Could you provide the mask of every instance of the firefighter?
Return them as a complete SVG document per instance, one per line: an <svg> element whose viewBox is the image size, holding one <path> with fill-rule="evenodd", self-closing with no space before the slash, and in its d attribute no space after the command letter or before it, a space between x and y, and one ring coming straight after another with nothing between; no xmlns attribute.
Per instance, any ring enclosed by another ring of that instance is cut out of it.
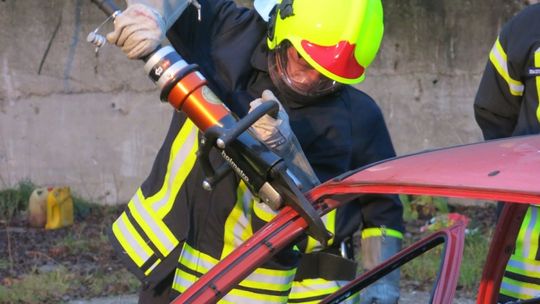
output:
<svg viewBox="0 0 540 304"><path fill-rule="evenodd" d="M197 63L212 89L237 116L242 117L257 105L270 99L281 101L280 111L276 119L266 116L253 126L253 130L267 146L283 158L305 182L304 190L345 172L395 155L381 111L371 97L351 86L365 79L365 70L376 56L383 34L382 5L380 0L355 0L333 1L311 0L255 1L256 10L237 7L233 1L139 0L128 1L128 8L115 19L115 30L106 37L110 42L122 48L129 58L140 58L154 50L166 35L172 45L189 63ZM182 113L175 112L167 135L150 173L112 228L112 241L130 269L144 282L139 302L158 303L182 292L203 274L275 215L273 211L253 197L237 176L230 174L209 193L200 187L204 174L195 156L199 136L195 127ZM223 300L233 302L306 303L320 300L353 277L356 267L341 246L362 226L362 268L369 269L400 250L403 229L401 204L397 196L365 195L324 217L327 229L333 233L329 248L324 249L311 237L280 252L225 296ZM394 271L368 288L361 296L362 303L397 303L399 296L399 271ZM211 157L215 165L222 160L215 152Z"/></svg>
<svg viewBox="0 0 540 304"><path fill-rule="evenodd" d="M527 7L504 25L489 54L489 59L481 80L474 104L475 118L483 133L485 140L530 134L536 134L540 132L540 105L540 4L536 4ZM540 296L540 278L538 268L540 264L540 252L538 246L540 239L540 209L535 206L530 206L522 223L516 242L516 246L508 262L499 291L499 303L512 301L529 299Z"/></svg>

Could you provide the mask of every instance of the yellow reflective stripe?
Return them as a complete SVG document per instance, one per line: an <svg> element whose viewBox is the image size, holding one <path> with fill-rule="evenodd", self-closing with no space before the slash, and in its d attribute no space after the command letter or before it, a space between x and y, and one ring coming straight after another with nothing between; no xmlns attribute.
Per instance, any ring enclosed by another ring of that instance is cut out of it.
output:
<svg viewBox="0 0 540 304"><path fill-rule="evenodd" d="M371 237L384 237L388 236L400 239L403 239L403 234L399 231L381 227L383 228L367 228L362 230L361 238L363 239Z"/></svg>
<svg viewBox="0 0 540 304"><path fill-rule="evenodd" d="M180 256L179 263L187 267L188 268L203 274L205 273L220 261L204 253L194 249L185 242Z"/></svg>
<svg viewBox="0 0 540 304"><path fill-rule="evenodd" d="M273 303L278 304L287 303L288 296L273 295L253 292L237 289L233 289L218 303L229 303L234 304L243 303L247 304L260 303L269 303L267 304Z"/></svg>
<svg viewBox="0 0 540 304"><path fill-rule="evenodd" d="M332 245L334 241L335 231L335 224L337 211L334 209L325 215L321 218L327 230L332 234L332 238L330 238L328 242L328 246ZM318 241L311 237L308 237L307 240L306 248L305 252L308 253L322 249L322 245Z"/></svg>
<svg viewBox="0 0 540 304"><path fill-rule="evenodd" d="M515 255L524 257L528 256L528 244L530 240L528 237L530 234L530 230L529 226L531 225L532 209L533 208L529 207L524 218L522 223L516 240Z"/></svg>
<svg viewBox="0 0 540 304"><path fill-rule="evenodd" d="M329 281L322 279L319 278L315 279L305 279L301 281L294 281L289 298L297 300L306 298L317 297L330 294L338 290L340 287L337 281ZM317 303L321 300L317 301Z"/></svg>
<svg viewBox="0 0 540 304"><path fill-rule="evenodd" d="M294 281L293 286L289 295L289 299L299 301L303 304L319 303L321 301L320 297L328 295L336 291L340 288L346 285L349 281L328 281L323 279L317 278L319 279L307 279L300 281ZM345 300L341 302L347 304L360 303L359 293L355 293ZM319 299L310 301L309 299L314 297L318 297Z"/></svg>
<svg viewBox="0 0 540 304"><path fill-rule="evenodd" d="M295 273L297 269L285 270L274 270L259 268L251 274L242 281L239 285L246 287L269 290L280 291L287 291L291 288Z"/></svg>
<svg viewBox="0 0 540 304"><path fill-rule="evenodd" d="M161 253L165 256L177 246L179 242L164 223L156 217L153 211L147 209L146 204L143 204L144 198L140 187L128 205L128 207L133 217L141 227L148 237L155 245Z"/></svg>
<svg viewBox="0 0 540 304"><path fill-rule="evenodd" d="M125 251L134 263L140 268L152 255L152 251L139 234L138 234L125 213L124 213L113 223L112 227L113 233L120 244Z"/></svg>
<svg viewBox="0 0 540 304"><path fill-rule="evenodd" d="M538 248L532 246L533 240L532 238L534 234L534 227L536 226L538 219L538 209L530 206L526 213L530 213L530 217L526 227L525 228L522 224L521 229L525 229L525 236L523 237L526 241L522 243L523 249L522 247L523 256L530 259L534 259L536 256L536 251Z"/></svg>
<svg viewBox="0 0 540 304"><path fill-rule="evenodd" d="M247 189L247 187L243 181L241 181L237 189L237 198L235 206L227 218L224 228L224 244L221 256L223 258L230 254L233 250L239 246L253 234L250 223L251 215L251 209L253 197Z"/></svg>
<svg viewBox="0 0 540 304"><path fill-rule="evenodd" d="M240 286L277 291L286 291L290 289L296 270L297 269L283 270L277 270L261 268L258 268L238 285L242 285ZM183 249L179 261L179 263L187 268L202 274L204 274L218 263L218 260L208 255L193 248L186 243L184 243Z"/></svg>
<svg viewBox="0 0 540 304"><path fill-rule="evenodd" d="M530 259L521 257L514 254L510 258L507 264L506 270L512 272L526 276L530 277L534 277L536 278L540 277L540 262L534 259Z"/></svg>
<svg viewBox="0 0 540 304"><path fill-rule="evenodd" d="M148 276L153 270L157 265L161 263L161 259L158 258L151 267L150 267L145 271L145 275Z"/></svg>
<svg viewBox="0 0 540 304"><path fill-rule="evenodd" d="M515 96L522 96L524 91L524 86L522 82L512 78L509 73L507 55L500 43L499 39L497 39L489 55L490 62L491 62L499 74L507 83L511 94Z"/></svg>
<svg viewBox="0 0 540 304"><path fill-rule="evenodd" d="M524 300L534 298L540 294L540 285L522 282L505 277L503 277L501 284L500 293L505 295Z"/></svg>
<svg viewBox="0 0 540 304"><path fill-rule="evenodd" d="M529 225L530 229L530 234L527 236L529 241L527 243L528 246L525 252L529 254L526 256L530 259L535 259L539 248L538 245L539 245L538 241L540 236L540 220L539 218L540 214L540 210L538 206L532 205L528 208L531 209L531 224Z"/></svg>
<svg viewBox="0 0 540 304"><path fill-rule="evenodd" d="M172 207L176 198L178 192L196 162L196 154L198 147L198 137L197 139L198 130L188 118L175 138L171 147L167 168L162 188L155 194L147 198L145 204L149 205L159 218L163 218L168 213Z"/></svg>
<svg viewBox="0 0 540 304"><path fill-rule="evenodd" d="M244 303L248 304L255 303L287 303L287 296L279 296L264 294L259 294L252 292L236 289L232 289L229 293L222 298L218 303ZM172 288L182 293L197 280L200 279L196 276L177 269L175 275L174 282L173 280Z"/></svg>
<svg viewBox="0 0 540 304"><path fill-rule="evenodd" d="M536 112L537 119L540 123L540 77L536 75L535 79L537 92L537 98L538 106ZM536 68L540 68L540 48L538 48L535 52L534 59Z"/></svg>
<svg viewBox="0 0 540 304"><path fill-rule="evenodd" d="M182 293L198 279L198 277L189 273L176 269L175 276L173 281L172 288Z"/></svg>

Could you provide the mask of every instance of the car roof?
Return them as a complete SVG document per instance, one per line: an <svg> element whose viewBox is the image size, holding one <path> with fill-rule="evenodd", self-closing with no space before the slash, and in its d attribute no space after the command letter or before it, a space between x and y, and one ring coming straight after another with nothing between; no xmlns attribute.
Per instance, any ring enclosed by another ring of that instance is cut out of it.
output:
<svg viewBox="0 0 540 304"><path fill-rule="evenodd" d="M314 199L320 196L331 194L364 193L393 193L416 194L507 201L540 204L540 135L529 135L489 141L422 152L390 159L348 173L338 177L314 189L311 194Z"/></svg>

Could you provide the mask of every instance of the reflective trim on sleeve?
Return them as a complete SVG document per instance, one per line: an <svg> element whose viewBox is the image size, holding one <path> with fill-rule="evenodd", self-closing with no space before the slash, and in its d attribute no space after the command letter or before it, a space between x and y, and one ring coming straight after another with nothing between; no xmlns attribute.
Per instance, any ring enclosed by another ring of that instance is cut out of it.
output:
<svg viewBox="0 0 540 304"><path fill-rule="evenodd" d="M250 222L251 218L251 212L253 204L253 197L244 182L241 181L237 190L237 198L235 206L227 218L224 229L224 244L221 256L223 258L230 254L234 249L238 247L253 234Z"/></svg>
<svg viewBox="0 0 540 304"><path fill-rule="evenodd" d="M152 272L155 267L161 263L161 259L157 259L153 265L148 268L145 272L146 277L147 276Z"/></svg>
<svg viewBox="0 0 540 304"><path fill-rule="evenodd" d="M142 202L144 198L141 190L139 189L128 205L128 207L136 221L141 227L148 237L156 246L163 256L167 256L179 243L172 233L162 221L157 219L151 210L148 210Z"/></svg>
<svg viewBox="0 0 540 304"><path fill-rule="evenodd" d="M361 238L363 239L371 237L384 237L388 236L400 239L403 239L403 234L399 231L392 229L390 229L383 227L379 228L367 228L362 230Z"/></svg>
<svg viewBox="0 0 540 304"><path fill-rule="evenodd" d="M197 139L198 130L191 120L187 119L174 140L170 151L166 174L162 188L155 194L147 198L145 204L152 206L152 210L156 213L159 218L163 218L169 212L173 205L177 195L182 185L196 162L196 154L198 147L198 137Z"/></svg>
<svg viewBox="0 0 540 304"><path fill-rule="evenodd" d="M538 121L540 122L540 75L536 75L538 76L535 76L535 81L537 93L537 100L538 104L536 112L536 116ZM536 68L540 68L540 48L538 48L535 52L534 59Z"/></svg>
<svg viewBox="0 0 540 304"><path fill-rule="evenodd" d="M140 267L151 257L153 252L150 248L136 231L132 224L130 222L125 213L124 213L113 223L112 228L113 233L120 244L124 250L136 265Z"/></svg>
<svg viewBox="0 0 540 304"><path fill-rule="evenodd" d="M295 269L287 270L277 270L261 268L257 268L256 270L240 283L238 288L256 289L263 299L267 296L276 296L275 293L289 293L296 270ZM193 248L185 242L183 248L179 261L181 267L177 270L173 287L177 290L181 292L188 288L197 278L197 274L201 276L218 263L218 260L208 255ZM248 291L235 289L229 294L238 295L244 294ZM190 271L187 273L181 269L182 267ZM254 297L251 296L252 301ZM255 298L259 299L257 295ZM280 295L278 298L282 298Z"/></svg>
<svg viewBox="0 0 540 304"><path fill-rule="evenodd" d="M530 239L535 236L538 237L539 231L534 231L538 229L538 207L533 206L529 206L520 228L516 241L515 255L531 259L535 258L538 246L531 246L534 240ZM537 239L535 243L537 244Z"/></svg>
<svg viewBox="0 0 540 304"><path fill-rule="evenodd" d="M524 86L522 82L512 78L509 73L507 55L504 50L500 43L499 39L497 39L489 55L490 62L491 62L501 77L505 80L508 85L510 93L515 96L522 96L524 91Z"/></svg>
<svg viewBox="0 0 540 304"><path fill-rule="evenodd" d="M173 281L172 288L177 291L181 293L185 292L189 286L193 285L193 283L199 279L199 277L181 270L177 268L175 272L175 276Z"/></svg>
<svg viewBox="0 0 540 304"><path fill-rule="evenodd" d="M529 259L517 256L514 253L510 258L507 264L506 270L511 272L530 277L540 278L540 262L533 259Z"/></svg>
<svg viewBox="0 0 540 304"><path fill-rule="evenodd" d="M204 253L194 249L186 243L184 243L181 254L179 259L179 263L185 266L190 269L202 274L206 273L211 268L218 263L218 260Z"/></svg>
<svg viewBox="0 0 540 304"><path fill-rule="evenodd" d="M525 253L527 254L526 257L533 260L536 258L539 247L539 243L538 243L540 236L540 211L539 207L535 205L531 205L529 208L531 211L531 223L529 224L529 228L530 232L528 233L527 244Z"/></svg>
<svg viewBox="0 0 540 304"><path fill-rule="evenodd" d="M523 300L534 298L540 296L540 285L529 283L522 282L518 281L505 277L503 277L501 284L500 293L504 295L512 297Z"/></svg>

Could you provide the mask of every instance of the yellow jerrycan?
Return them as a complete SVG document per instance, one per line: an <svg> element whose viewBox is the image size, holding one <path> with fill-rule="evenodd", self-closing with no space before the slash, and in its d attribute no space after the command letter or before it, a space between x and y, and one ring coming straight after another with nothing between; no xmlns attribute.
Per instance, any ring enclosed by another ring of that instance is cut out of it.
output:
<svg viewBox="0 0 540 304"><path fill-rule="evenodd" d="M47 199L47 220L45 228L48 229L56 229L68 226L73 224L73 219L74 215L73 208L73 201L71 196L71 192L69 187L54 187L49 189L49 193Z"/></svg>

